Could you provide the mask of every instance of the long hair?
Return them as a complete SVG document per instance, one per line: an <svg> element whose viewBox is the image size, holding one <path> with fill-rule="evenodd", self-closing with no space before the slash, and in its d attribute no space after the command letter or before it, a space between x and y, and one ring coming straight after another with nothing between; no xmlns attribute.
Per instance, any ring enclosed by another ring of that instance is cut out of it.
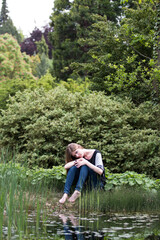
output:
<svg viewBox="0 0 160 240"><path fill-rule="evenodd" d="M74 157L73 159L72 152L73 152L77 149L79 148L83 149L83 147L79 144L75 143L72 143L68 144L68 145L66 149L65 156L65 163L67 163L71 161L73 161Z"/></svg>

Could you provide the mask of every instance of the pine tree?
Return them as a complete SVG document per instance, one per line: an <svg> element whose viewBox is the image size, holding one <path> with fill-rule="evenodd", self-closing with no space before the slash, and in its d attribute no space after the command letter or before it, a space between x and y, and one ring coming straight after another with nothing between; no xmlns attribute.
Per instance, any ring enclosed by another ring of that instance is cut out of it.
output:
<svg viewBox="0 0 160 240"><path fill-rule="evenodd" d="M0 17L0 35L3 34L7 33L10 34L17 39L18 43L20 43L22 41L23 37L23 35L19 33L14 25L12 20L9 16L8 14L9 14L8 8L7 6L7 2L8 1L4 0L2 1L2 5Z"/></svg>
<svg viewBox="0 0 160 240"><path fill-rule="evenodd" d="M40 63L38 63L36 70L36 76L40 77L39 78L43 76L47 73L48 70L48 73L51 67L51 60L47 57L45 53L42 53L40 56Z"/></svg>
<svg viewBox="0 0 160 240"><path fill-rule="evenodd" d="M5 24L9 18L8 13L9 13L6 0L3 0L2 3L2 5L0 17L0 27L3 26L4 22Z"/></svg>
<svg viewBox="0 0 160 240"><path fill-rule="evenodd" d="M48 50L49 52L48 46L43 35L42 36L41 40L36 42L37 50L39 55L42 55L44 53L47 57L48 55Z"/></svg>
<svg viewBox="0 0 160 240"><path fill-rule="evenodd" d="M40 63L38 63L37 67L36 71L37 69L37 74L36 74L40 79L40 77L45 75L47 72L48 71L50 70L51 66L51 61L48 56L48 52L49 52L48 46L45 40L44 35L42 35L42 37L40 41L36 42L37 49L38 55L40 59Z"/></svg>

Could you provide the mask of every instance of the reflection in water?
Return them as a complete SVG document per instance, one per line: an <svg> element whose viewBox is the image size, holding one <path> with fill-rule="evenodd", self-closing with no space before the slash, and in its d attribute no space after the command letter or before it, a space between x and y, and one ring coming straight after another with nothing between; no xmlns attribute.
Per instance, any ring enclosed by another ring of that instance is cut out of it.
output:
<svg viewBox="0 0 160 240"><path fill-rule="evenodd" d="M108 239L106 240L113 239L117 240L126 239L146 239L148 240L156 238L150 238L150 235L153 234L154 230L159 229L159 225L160 221L159 216L143 214L143 215L138 214L132 215L122 215L118 214L110 215L98 215L82 216L76 217L72 215L68 215L60 214L59 217L63 224L63 235L67 240L78 239L91 239L95 240L104 239Z"/></svg>
<svg viewBox="0 0 160 240"><path fill-rule="evenodd" d="M78 218L74 217L72 214L68 216L64 215L65 214L60 214L59 216L61 219L63 224L65 240L72 240L76 239L79 240L83 240L87 238L88 239L94 239L92 240L100 239L104 239L104 236L99 234L96 232L89 232L84 231L83 227L79 225L79 223ZM98 234L100 236L95 236ZM86 235L87 233L87 237Z"/></svg>
<svg viewBox="0 0 160 240"><path fill-rule="evenodd" d="M12 238L9 240L16 240L23 239L29 240L33 239L42 240L55 239L60 240L64 239L75 240L122 240L126 239L131 240L137 239L150 240L160 240L160 218L158 215L138 214L131 215L113 214L108 215L104 214L99 215L95 214L87 214L83 215L76 213L74 216L69 210L68 214L60 214L60 211L56 212L52 212L46 216L43 216L43 211L40 218L40 222L37 225L37 220L36 213L33 211L29 213L27 221L26 231L22 238L22 232L18 232L16 228L12 228ZM3 240L8 240L8 230L4 225L3 230Z"/></svg>
<svg viewBox="0 0 160 240"><path fill-rule="evenodd" d="M71 215L68 217L63 214L61 214L58 216L62 219L63 225L64 230L65 240L70 240L75 239L75 237L80 240L84 240L84 237L82 232L81 231L80 227L78 225L78 220L72 215ZM70 224L71 221L72 227ZM69 221L70 219L70 223Z"/></svg>

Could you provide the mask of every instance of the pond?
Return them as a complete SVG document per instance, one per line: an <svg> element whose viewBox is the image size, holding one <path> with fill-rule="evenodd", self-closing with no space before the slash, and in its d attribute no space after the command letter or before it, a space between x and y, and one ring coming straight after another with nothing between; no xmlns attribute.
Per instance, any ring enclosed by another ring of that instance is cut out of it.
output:
<svg viewBox="0 0 160 240"><path fill-rule="evenodd" d="M26 227L25 232L17 232L16 229L12 228L12 235L10 239L18 240L19 239L38 239L36 240L45 239L54 239L58 240L67 239L71 240L74 239L78 239L82 240L84 239L95 240L102 239L106 240L133 239L140 239L141 236L144 239L154 239L149 237L160 228L160 215L138 214L131 215L117 214L110 214L106 215L102 214L99 215L93 214L83 216L79 214L68 213L68 214L61 213L55 212L48 214L47 217L41 214L39 223L37 219L35 212L31 211L28 216L27 226ZM3 227L3 239L7 239L7 228ZM154 238L159 240L160 238Z"/></svg>

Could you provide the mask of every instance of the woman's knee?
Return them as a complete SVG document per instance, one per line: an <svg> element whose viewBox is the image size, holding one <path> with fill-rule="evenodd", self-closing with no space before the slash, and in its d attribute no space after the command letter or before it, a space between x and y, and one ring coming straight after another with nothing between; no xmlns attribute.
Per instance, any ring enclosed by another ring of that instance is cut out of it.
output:
<svg viewBox="0 0 160 240"><path fill-rule="evenodd" d="M82 167L81 165L80 172L82 172L88 174L89 170L88 166L84 165Z"/></svg>
<svg viewBox="0 0 160 240"><path fill-rule="evenodd" d="M77 171L77 167L75 166L71 166L73 167L69 168L68 173L73 173Z"/></svg>
<svg viewBox="0 0 160 240"><path fill-rule="evenodd" d="M69 176L70 174L73 175L71 174L76 174L81 172L82 174L82 172L88 174L88 170L89 172L88 167L89 166L84 165L79 168L75 167L77 166L72 166L68 171Z"/></svg>
<svg viewBox="0 0 160 240"><path fill-rule="evenodd" d="M83 170L88 170L89 169L88 166L84 165L82 165L81 168Z"/></svg>

